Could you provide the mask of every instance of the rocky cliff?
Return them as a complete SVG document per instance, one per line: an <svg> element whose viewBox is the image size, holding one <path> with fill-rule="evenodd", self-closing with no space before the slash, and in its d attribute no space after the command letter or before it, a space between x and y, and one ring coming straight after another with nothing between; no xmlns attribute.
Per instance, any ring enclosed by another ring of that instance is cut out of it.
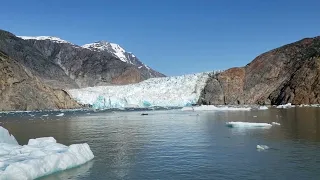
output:
<svg viewBox="0 0 320 180"><path fill-rule="evenodd" d="M79 108L80 106L73 100L70 97L65 91L58 89L53 89L49 87L43 83L26 68L16 61L10 58L4 53L0 51L0 111L21 110L34 110L57 109L68 109Z"/></svg>
<svg viewBox="0 0 320 180"><path fill-rule="evenodd" d="M163 76L165 76L151 69L141 68L138 64L128 63L123 61L109 51L96 51L78 46L63 40L53 37L29 39L22 39L8 32L0 30L0 50L7 54L26 67L35 75L41 79L46 84L55 88L75 88L101 85L120 84L136 83L149 78Z"/></svg>
<svg viewBox="0 0 320 180"><path fill-rule="evenodd" d="M320 71L320 37L314 38L309 38L272 50L257 57L250 63L244 67L234 68L229 69L221 73L211 75L200 97L199 104L283 104L287 103L300 104L320 104L320 83L319 79Z"/></svg>

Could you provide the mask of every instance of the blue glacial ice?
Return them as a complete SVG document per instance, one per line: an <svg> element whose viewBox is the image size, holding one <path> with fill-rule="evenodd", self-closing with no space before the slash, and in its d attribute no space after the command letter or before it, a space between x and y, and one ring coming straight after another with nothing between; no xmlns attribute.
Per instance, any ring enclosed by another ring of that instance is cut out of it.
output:
<svg viewBox="0 0 320 180"><path fill-rule="evenodd" d="M158 78L152 78L135 84L111 86L100 86L77 89L71 89L66 91L76 100L81 104L90 105L95 109L124 108L140 108L156 106L167 107L181 107L190 106L197 103L201 93L209 76L209 73L200 73L196 74L186 75L181 76Z"/></svg>

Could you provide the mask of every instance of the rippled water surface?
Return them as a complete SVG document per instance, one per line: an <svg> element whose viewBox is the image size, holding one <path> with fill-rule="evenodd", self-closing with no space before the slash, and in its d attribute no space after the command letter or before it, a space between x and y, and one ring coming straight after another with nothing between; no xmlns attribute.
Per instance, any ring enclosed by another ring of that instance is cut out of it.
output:
<svg viewBox="0 0 320 180"><path fill-rule="evenodd" d="M61 143L67 145L88 142L95 156L94 160L80 167L41 178L45 180L62 179L320 179L320 108L293 108L289 109L277 109L225 112L185 112L178 110L156 111L147 111L148 115L141 116L142 111L118 112L67 112L61 117L54 116L61 112L0 114L1 125L6 128L16 137L20 144L26 144L28 139L46 136L53 136ZM269 129L249 129L229 128L224 124L228 121L270 122L279 122L282 126L274 126ZM255 148L258 144L270 146L268 151L259 151Z"/></svg>

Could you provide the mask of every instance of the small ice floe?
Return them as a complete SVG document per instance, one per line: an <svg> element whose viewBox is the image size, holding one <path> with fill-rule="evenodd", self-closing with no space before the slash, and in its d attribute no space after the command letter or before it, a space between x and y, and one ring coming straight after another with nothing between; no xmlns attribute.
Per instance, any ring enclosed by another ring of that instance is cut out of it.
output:
<svg viewBox="0 0 320 180"><path fill-rule="evenodd" d="M244 107L236 107L220 106L219 107L212 105L203 105L199 106L185 107L184 107L180 110L185 111L250 111L251 109L252 108Z"/></svg>
<svg viewBox="0 0 320 180"><path fill-rule="evenodd" d="M267 110L269 108L266 106L261 106L260 105L259 110Z"/></svg>
<svg viewBox="0 0 320 180"><path fill-rule="evenodd" d="M286 103L288 104L280 105L276 106L276 108L287 108L296 107L290 103Z"/></svg>
<svg viewBox="0 0 320 180"><path fill-rule="evenodd" d="M45 117L50 116L47 114L41 116Z"/></svg>
<svg viewBox="0 0 320 180"><path fill-rule="evenodd" d="M272 125L268 123L262 123L246 122L228 122L225 124L229 127L234 128L270 128Z"/></svg>
<svg viewBox="0 0 320 180"><path fill-rule="evenodd" d="M256 146L257 150L266 150L271 149L266 145L258 145Z"/></svg>
<svg viewBox="0 0 320 180"><path fill-rule="evenodd" d="M61 113L59 114L55 115L59 117L64 116L64 113Z"/></svg>
<svg viewBox="0 0 320 180"><path fill-rule="evenodd" d="M277 122L273 122L270 124L275 125L276 125L280 126L281 124Z"/></svg>

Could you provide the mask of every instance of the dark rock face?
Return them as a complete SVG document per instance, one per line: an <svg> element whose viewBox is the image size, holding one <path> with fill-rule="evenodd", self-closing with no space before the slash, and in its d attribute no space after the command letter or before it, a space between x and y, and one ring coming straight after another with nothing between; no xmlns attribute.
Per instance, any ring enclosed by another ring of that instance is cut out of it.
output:
<svg viewBox="0 0 320 180"><path fill-rule="evenodd" d="M108 52L97 52L68 43L59 43L48 40L23 40L8 32L0 30L0 50L7 54L14 59L21 63L44 82L46 84L55 88L78 88L102 85L109 85L114 83L121 84L136 83L152 77L165 76L155 71L151 71L145 68L139 68L140 61L136 60L137 65L123 62ZM133 78L129 79L130 72L133 72ZM130 57L134 60L135 57Z"/></svg>
<svg viewBox="0 0 320 180"><path fill-rule="evenodd" d="M0 110L29 110L56 109L77 108L81 107L62 89L76 88L101 85L136 83L151 77L162 76L162 74L151 74L150 71L138 68L140 61L136 60L137 65L127 63L123 62L108 52L97 52L74 45L70 43L61 43L48 40L23 40L8 32L0 30L0 99Z"/></svg>
<svg viewBox="0 0 320 180"><path fill-rule="evenodd" d="M55 109L69 109L78 108L81 106L70 98L70 97L65 91L57 89L53 89L49 87L40 81L25 67L16 61L8 57L7 55L0 51L0 111L19 110L32 110Z"/></svg>
<svg viewBox="0 0 320 180"><path fill-rule="evenodd" d="M272 50L257 57L250 63L244 67L238 68L232 68L228 70L210 77L202 93L199 104L283 104L287 103L300 104L316 104L320 103L320 86L319 82L320 64L320 37L306 39Z"/></svg>

